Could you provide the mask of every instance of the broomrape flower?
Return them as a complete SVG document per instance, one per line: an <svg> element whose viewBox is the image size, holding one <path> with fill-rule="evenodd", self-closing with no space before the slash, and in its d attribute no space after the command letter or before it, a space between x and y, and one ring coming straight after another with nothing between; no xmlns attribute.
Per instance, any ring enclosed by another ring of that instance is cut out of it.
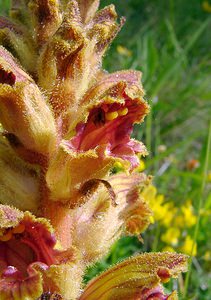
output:
<svg viewBox="0 0 211 300"><path fill-rule="evenodd" d="M134 124L142 122L149 110L140 81L141 73L133 71L122 71L111 74L106 73L101 67L103 55L123 24L124 18L118 23L115 8L111 5L97 12L99 1L95 0L47 1L33 0L29 2L19 1L12 1L10 18L0 18L0 118L1 125L0 140L0 274L0 299L5 300L30 300L56 297L60 299L154 299L176 299L176 293L166 296L160 284L186 270L187 256L169 253L155 254L144 254L115 266L94 280L81 292L83 275L86 267L107 253L113 242L123 234L140 235L148 226L151 213L150 209L140 194L149 180L144 174L129 173L139 165L139 157L147 154L146 146L130 137ZM122 164L128 174L109 175L115 162ZM161 217L167 218L165 213Z"/></svg>

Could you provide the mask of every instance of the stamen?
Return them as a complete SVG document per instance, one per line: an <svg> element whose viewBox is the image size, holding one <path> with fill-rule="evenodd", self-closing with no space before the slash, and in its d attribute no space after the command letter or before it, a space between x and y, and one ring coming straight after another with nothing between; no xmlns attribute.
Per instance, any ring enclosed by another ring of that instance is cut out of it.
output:
<svg viewBox="0 0 211 300"><path fill-rule="evenodd" d="M118 114L119 116L123 116L127 115L128 111L128 108L125 107L125 108L118 110Z"/></svg>
<svg viewBox="0 0 211 300"><path fill-rule="evenodd" d="M12 237L12 231L8 231L5 235L1 236L0 237L0 241L1 241L5 242L10 240Z"/></svg>
<svg viewBox="0 0 211 300"><path fill-rule="evenodd" d="M112 112L109 112L105 114L105 118L107 121L111 121L117 118L118 116L118 112L116 111Z"/></svg>
<svg viewBox="0 0 211 300"><path fill-rule="evenodd" d="M25 225L23 224L19 224L18 226L12 229L13 234L23 233L25 230Z"/></svg>

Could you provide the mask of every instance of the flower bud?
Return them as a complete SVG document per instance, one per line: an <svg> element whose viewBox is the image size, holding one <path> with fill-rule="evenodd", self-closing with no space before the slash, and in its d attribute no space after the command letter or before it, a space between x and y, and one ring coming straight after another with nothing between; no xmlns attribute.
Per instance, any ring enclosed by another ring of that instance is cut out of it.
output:
<svg viewBox="0 0 211 300"><path fill-rule="evenodd" d="M0 51L1 56L0 61L0 120L3 126L7 131L15 136L26 149L46 155L48 155L51 149L55 147L56 137L56 128L53 115L39 89L30 77L23 71L20 68L11 55L1 46Z"/></svg>

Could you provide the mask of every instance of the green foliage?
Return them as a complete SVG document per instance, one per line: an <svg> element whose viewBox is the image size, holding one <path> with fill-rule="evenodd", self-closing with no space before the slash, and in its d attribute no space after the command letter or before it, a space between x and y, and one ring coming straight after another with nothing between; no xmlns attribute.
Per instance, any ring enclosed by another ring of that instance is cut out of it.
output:
<svg viewBox="0 0 211 300"><path fill-rule="evenodd" d="M10 1L6 0L0 0L0 11L1 15L5 15L8 11L10 6Z"/></svg>

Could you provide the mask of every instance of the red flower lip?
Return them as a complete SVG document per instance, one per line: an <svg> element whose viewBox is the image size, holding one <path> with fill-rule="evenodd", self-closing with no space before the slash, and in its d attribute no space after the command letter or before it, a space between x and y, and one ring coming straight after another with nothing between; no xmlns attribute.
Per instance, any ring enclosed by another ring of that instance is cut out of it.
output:
<svg viewBox="0 0 211 300"><path fill-rule="evenodd" d="M16 228L8 229L2 237L0 237L0 257L1 265L0 269L3 277L11 277L14 279L24 279L28 277L28 272L30 267L33 263L37 263L45 269L49 267L50 265L58 263L58 259L56 257L58 251L53 249L56 243L54 235L47 231L43 224L37 222L33 222L29 220L23 220Z"/></svg>
<svg viewBox="0 0 211 300"><path fill-rule="evenodd" d="M143 147L138 146L139 143L130 139L130 135L133 129L133 125L140 117L144 115L145 111L144 109L140 109L140 104L137 99L131 100L124 95L125 99L120 103L107 103L105 102L101 105L93 108L90 112L86 123L79 123L76 127L76 136L71 139L67 144L70 149L81 152L96 148L100 146L104 148L108 154L112 156L124 158L124 155L129 156L125 159L130 160L133 166L133 161L134 154L143 151ZM138 161L134 163L135 167Z"/></svg>
<svg viewBox="0 0 211 300"><path fill-rule="evenodd" d="M1 299L9 299L13 300L32 299L30 300L38 299L43 292L48 291L55 292L60 289L55 282L63 271L63 267L66 270L72 265L76 258L76 251L72 247L65 250L58 250L53 229L47 219L43 218L37 218L27 211L24 213L12 207L4 205L0 205L0 296Z"/></svg>
<svg viewBox="0 0 211 300"><path fill-rule="evenodd" d="M82 151L88 151L89 149L93 149L99 145L106 144L110 144L112 148L119 142L122 140L122 135L131 133L132 128L132 124L128 117L123 119L123 113L127 114L128 110L127 105L124 106L117 103L112 104L103 104L102 106L94 108L90 113L88 119L86 123L79 123L76 127L77 135L71 141L72 145L75 150ZM124 121L124 131L122 132L120 131L116 132L116 128L118 130Z"/></svg>
<svg viewBox="0 0 211 300"><path fill-rule="evenodd" d="M137 153L147 156L147 151L143 144L130 138L134 124L142 122L144 118L149 112L149 106L143 98L144 92L139 83L141 74L138 72L126 71L122 71L110 75L106 74L102 74L98 81L85 93L78 106L79 112L79 118L78 120L72 116L72 121L67 132L64 136L63 144L68 148L77 154L82 154L91 150L91 152L100 158L114 160L119 159L128 166L128 161L133 169L139 162L136 156Z"/></svg>

